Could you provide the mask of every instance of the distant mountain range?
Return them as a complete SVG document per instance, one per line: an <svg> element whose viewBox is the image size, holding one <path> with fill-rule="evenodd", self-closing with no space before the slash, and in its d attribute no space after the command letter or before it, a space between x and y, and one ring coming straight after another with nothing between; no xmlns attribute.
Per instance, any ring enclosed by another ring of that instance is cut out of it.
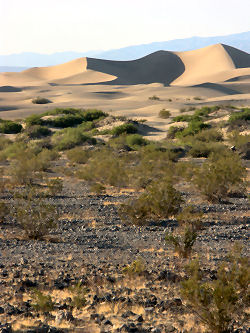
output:
<svg viewBox="0 0 250 333"><path fill-rule="evenodd" d="M233 34L225 36L207 37L194 37L161 42L131 46L123 48L111 50L103 52L99 51L79 52L58 52L50 55L27 52L18 54L4 55L0 55L0 71L20 71L26 68L32 67L57 65L80 57L90 57L102 59L117 60L130 60L140 58L146 55L159 50L176 51L187 51L205 47L213 44L220 43L229 45L235 47L248 53L250 53L250 30L248 32Z"/></svg>

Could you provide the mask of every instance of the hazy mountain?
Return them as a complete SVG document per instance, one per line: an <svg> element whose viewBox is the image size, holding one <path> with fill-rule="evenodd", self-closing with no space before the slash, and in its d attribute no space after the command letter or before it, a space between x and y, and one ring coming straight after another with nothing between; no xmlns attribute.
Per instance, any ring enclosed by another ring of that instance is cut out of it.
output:
<svg viewBox="0 0 250 333"><path fill-rule="evenodd" d="M0 72L19 72L24 70L28 68L29 67L20 67L16 66L18 67L12 66L0 66Z"/></svg>
<svg viewBox="0 0 250 333"><path fill-rule="evenodd" d="M130 60L139 58L151 53L159 50L178 51L186 51L200 48L217 43L221 43L235 47L246 52L250 53L250 30L249 32L239 33L225 36L207 37L194 37L161 42L131 46L119 49L116 49L103 52L99 51L93 51L78 53L80 52L58 52L51 55L26 52L25 53L6 55L0 55L0 67L0 71L4 71L1 66L30 67L43 66L47 66L59 64L81 57L85 56L103 59L118 60ZM7 71L13 71L10 67Z"/></svg>

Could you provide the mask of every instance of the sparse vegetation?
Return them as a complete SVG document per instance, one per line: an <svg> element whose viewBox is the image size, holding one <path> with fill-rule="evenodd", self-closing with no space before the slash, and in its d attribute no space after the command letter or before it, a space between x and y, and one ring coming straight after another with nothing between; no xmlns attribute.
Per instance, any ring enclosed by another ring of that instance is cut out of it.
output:
<svg viewBox="0 0 250 333"><path fill-rule="evenodd" d="M8 120L4 120L0 119L0 133L9 134L16 134L21 132L22 130L22 125L16 122L15 122Z"/></svg>
<svg viewBox="0 0 250 333"><path fill-rule="evenodd" d="M39 97L39 96L37 97L33 99L32 98L32 103L35 104L44 104L53 103L48 99L43 97Z"/></svg>
<svg viewBox="0 0 250 333"><path fill-rule="evenodd" d="M167 119L171 116L171 112L169 110L163 109L161 110L160 111L158 115L159 117L163 119Z"/></svg>
<svg viewBox="0 0 250 333"><path fill-rule="evenodd" d="M204 280L203 273L197 260L190 263L187 267L187 271L189 275L188 279L182 283L182 293L183 297L202 323L203 322L208 327L210 332L219 333L231 332L240 327L240 326L247 318L246 310L249 305L249 293L247 292L249 285L249 273L250 275L248 260L247 258L241 255L239 249L235 249L228 260L219 266L216 277L213 281L209 280Z"/></svg>
<svg viewBox="0 0 250 333"><path fill-rule="evenodd" d="M44 313L53 311L55 305L50 295L46 295L40 291L38 290L34 290L31 296L33 300L35 303L32 304L32 306L36 311Z"/></svg>
<svg viewBox="0 0 250 333"><path fill-rule="evenodd" d="M149 100L160 100L160 98L158 96L154 95L150 97L149 96Z"/></svg>

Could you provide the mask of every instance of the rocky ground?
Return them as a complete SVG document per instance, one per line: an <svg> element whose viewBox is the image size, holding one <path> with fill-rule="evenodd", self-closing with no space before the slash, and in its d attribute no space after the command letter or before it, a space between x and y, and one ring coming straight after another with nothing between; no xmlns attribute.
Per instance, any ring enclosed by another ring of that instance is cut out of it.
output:
<svg viewBox="0 0 250 333"><path fill-rule="evenodd" d="M0 332L86 332L90 333L101 332L203 332L204 328L183 301L179 291L179 281L185 277L184 268L186 261L180 258L165 244L164 237L166 231L175 227L175 220L165 220L159 225L150 225L143 228L123 224L118 216L117 209L120 203L137 194L131 190L108 191L108 194L98 195L91 193L84 182L65 177L63 191L60 195L45 199L59 208L60 216L58 226L46 240L29 240L25 238L21 229L11 218L0 225ZM212 278L218 263L230 250L236 241L243 243L247 252L249 214L247 198L231 198L227 203L221 204L200 203L197 199L197 207L204 212L204 227L199 236L195 246L195 256L199 256L208 277ZM34 311L34 294L35 290L41 290L44 295L51 295L55 307L50 311ZM141 273L136 275L124 274L123 269L135 260L141 262L144 268ZM4 200L15 206L15 202L6 192ZM84 306L73 306L73 301L84 299ZM191 194L183 188L183 194L187 196ZM247 326L240 331L247 332Z"/></svg>

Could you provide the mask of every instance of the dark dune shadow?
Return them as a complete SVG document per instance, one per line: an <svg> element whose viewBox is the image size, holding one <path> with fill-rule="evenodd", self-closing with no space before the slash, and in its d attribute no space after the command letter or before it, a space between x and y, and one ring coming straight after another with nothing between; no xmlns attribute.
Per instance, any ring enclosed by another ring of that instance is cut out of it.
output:
<svg viewBox="0 0 250 333"><path fill-rule="evenodd" d="M235 48L224 44L221 44L232 59L236 68L245 68L250 67L250 54Z"/></svg>
<svg viewBox="0 0 250 333"><path fill-rule="evenodd" d="M110 99L118 99L124 97L125 97L128 95L124 93L119 91L95 91L97 92L93 92L92 94L97 94L95 95L99 96L103 98Z"/></svg>
<svg viewBox="0 0 250 333"><path fill-rule="evenodd" d="M237 76L233 78L227 80L224 82L231 82L244 81L242 82L250 80L250 75L243 75L241 76Z"/></svg>
<svg viewBox="0 0 250 333"><path fill-rule="evenodd" d="M218 91L219 92L223 93L227 95L231 95L240 94L242 93L236 90L232 89L231 89L222 85L223 84L219 84L208 82L205 83L191 86L191 87L196 88L206 88Z"/></svg>
<svg viewBox="0 0 250 333"><path fill-rule="evenodd" d="M172 52L164 51L158 51L139 59L130 61L114 61L91 58L87 58L87 68L96 71L116 76L118 78L111 81L99 83L101 84L114 85L129 85L157 83L161 83L166 86L183 74L185 67L180 58Z"/></svg>
<svg viewBox="0 0 250 333"><path fill-rule="evenodd" d="M138 124L138 134L144 135L148 135L150 133L156 133L163 132L163 131L154 127L144 124Z"/></svg>
<svg viewBox="0 0 250 333"><path fill-rule="evenodd" d="M0 112L3 111L13 111L18 109L18 107L14 106L0 106Z"/></svg>
<svg viewBox="0 0 250 333"><path fill-rule="evenodd" d="M0 92L21 92L22 90L22 89L17 87L11 86L1 86L0 88Z"/></svg>

